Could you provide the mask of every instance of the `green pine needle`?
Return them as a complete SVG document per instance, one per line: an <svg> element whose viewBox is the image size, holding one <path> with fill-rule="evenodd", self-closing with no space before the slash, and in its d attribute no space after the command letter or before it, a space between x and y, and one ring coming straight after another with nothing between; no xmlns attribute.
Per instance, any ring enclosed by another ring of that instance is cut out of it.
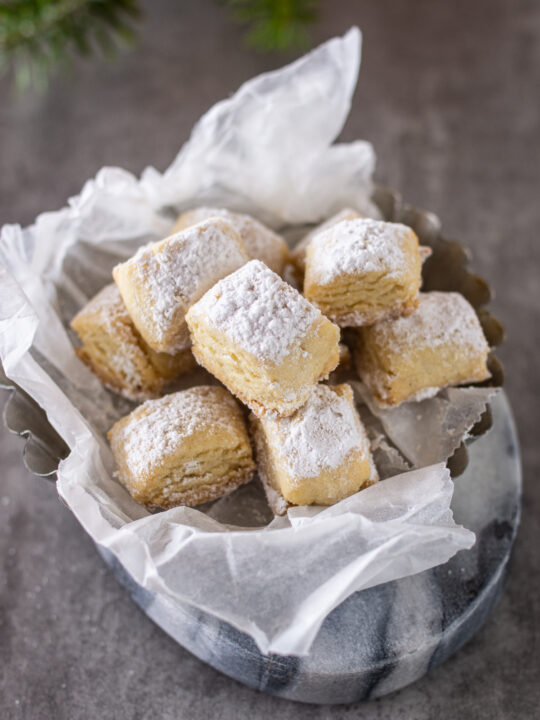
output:
<svg viewBox="0 0 540 720"><path fill-rule="evenodd" d="M86 57L99 51L108 54L114 53L118 45L132 42L134 37L130 24L139 15L138 0L14 0L0 4L0 71L12 70L18 88L23 89L30 87L43 89L56 68L67 63L74 52Z"/></svg>
<svg viewBox="0 0 540 720"><path fill-rule="evenodd" d="M131 24L140 16L138 0L10 0L0 3L0 72L12 71L17 85L20 89L46 87L50 77L59 66L66 66L74 53L86 57L100 53L108 57L115 53L119 45L133 44L135 37ZM317 20L317 10L320 0L219 0L230 7L236 18L248 26L246 37L248 44L262 51L276 50L281 51L306 47L309 43L309 27Z"/></svg>
<svg viewBox="0 0 540 720"><path fill-rule="evenodd" d="M309 43L309 26L316 22L319 0L223 0L232 7L238 20L247 24L249 28L246 37L248 44L256 49L264 51L283 51L307 47Z"/></svg>

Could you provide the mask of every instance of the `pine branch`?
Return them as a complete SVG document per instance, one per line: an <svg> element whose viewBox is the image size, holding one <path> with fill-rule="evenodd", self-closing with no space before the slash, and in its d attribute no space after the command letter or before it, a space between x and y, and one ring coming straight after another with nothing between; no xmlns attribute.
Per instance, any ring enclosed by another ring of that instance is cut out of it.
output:
<svg viewBox="0 0 540 720"><path fill-rule="evenodd" d="M0 72L12 71L18 88L45 88L53 72L59 67L67 64L74 53L86 56L98 53L109 55L114 54L119 44L129 44L133 42L132 22L139 17L139 0L9 0L0 4ZM304 47L309 44L309 26L315 22L320 0L218 0L230 7L236 18L248 26L246 37L248 44L260 50L285 50Z"/></svg>
<svg viewBox="0 0 540 720"><path fill-rule="evenodd" d="M129 23L139 15L138 0L15 0L0 4L0 71L12 70L18 87L23 89L29 86L45 88L51 74L58 66L67 63L73 51L85 56L101 51L106 54L112 54L120 43L131 43L135 37Z"/></svg>
<svg viewBox="0 0 540 720"><path fill-rule="evenodd" d="M317 21L319 0L223 0L226 4L232 7L238 20L247 24L249 28L246 37L248 44L256 49L264 51L276 50L280 51L303 48L309 45L309 26Z"/></svg>

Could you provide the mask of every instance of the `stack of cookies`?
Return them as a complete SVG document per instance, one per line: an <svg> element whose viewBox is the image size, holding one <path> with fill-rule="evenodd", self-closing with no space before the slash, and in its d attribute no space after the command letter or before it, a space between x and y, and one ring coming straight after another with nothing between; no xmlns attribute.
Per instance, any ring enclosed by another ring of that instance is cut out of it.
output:
<svg viewBox="0 0 540 720"><path fill-rule="evenodd" d="M118 467L118 477L136 500L153 510L182 505L195 505L223 496L259 474L272 510L281 515L292 505L330 505L377 481L366 432L356 410L350 385L326 385L325 381L348 351L340 342L340 328L355 328L354 355L357 373L370 390L376 403L386 407L431 396L443 387L486 380L488 346L473 308L457 293L420 293L422 260L430 252L420 246L414 231L403 225L366 219L347 208L307 235L291 255L283 239L252 217L217 208L196 208L180 216L169 238L144 247L113 271L115 283L102 290L71 322L83 345L76 351L107 386L133 400L147 400L111 428L109 438ZM164 394L176 378L192 369L197 362L221 383ZM302 279L303 294L283 280L291 266Z"/></svg>

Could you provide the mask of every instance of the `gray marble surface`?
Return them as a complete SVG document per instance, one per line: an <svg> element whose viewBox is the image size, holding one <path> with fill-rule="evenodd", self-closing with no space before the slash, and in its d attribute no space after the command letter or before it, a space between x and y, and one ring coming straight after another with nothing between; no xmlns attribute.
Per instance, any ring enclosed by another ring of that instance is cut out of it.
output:
<svg viewBox="0 0 540 720"><path fill-rule="evenodd" d="M407 200L439 213L447 231L473 248L476 269L498 289L493 308L509 328L509 340L500 354L508 370L507 388L521 435L525 479L522 527L517 541L505 596L480 634L450 661L408 689L369 704L334 707L300 706L247 689L199 662L150 623L118 585L51 485L26 473L20 464L22 441L0 430L0 718L77 720L81 718L263 718L282 713L288 718L415 718L535 718L540 704L539 670L540 568L538 541L540 446L537 440L540 381L536 352L540 345L540 247L538 243L540 159L540 6L532 0L418 0L344 2L328 3L314 34L317 41L341 32L355 21L365 30L365 52L358 92L343 138L365 137L373 141L378 154L377 180L401 189ZM138 48L111 65L75 63L72 74L54 81L46 97L11 97L5 79L0 85L0 222L30 222L39 211L56 208L103 164L117 164L138 173L149 163L163 170L201 112L257 72L279 66L284 59L247 52L241 43L241 31L231 23L225 10L210 0L156 1L144 3L146 15Z"/></svg>

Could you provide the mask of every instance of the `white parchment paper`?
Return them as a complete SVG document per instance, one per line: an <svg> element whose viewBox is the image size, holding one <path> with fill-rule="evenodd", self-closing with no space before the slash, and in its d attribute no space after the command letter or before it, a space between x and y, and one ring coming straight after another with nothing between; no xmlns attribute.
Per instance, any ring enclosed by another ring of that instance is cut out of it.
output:
<svg viewBox="0 0 540 720"><path fill-rule="evenodd" d="M346 120L359 69L361 36L354 28L342 38L335 38L286 68L252 79L229 99L217 104L198 122L190 139L163 175L150 167L139 179L119 168L103 168L63 210L40 215L32 227L4 226L0 241L0 353L6 374L28 392L47 412L49 420L70 446L70 454L58 469L58 491L94 541L111 550L136 581L148 590L208 611L252 636L263 652L305 655L326 615L351 593L436 566L474 543L474 534L454 524L449 506L454 488L443 462L402 473L409 465L379 432L378 444L396 475L329 508L297 508L268 524L256 482L204 509L176 508L153 516L135 502L113 477L113 461L104 434L114 421L132 409L129 403L109 393L76 357L68 327L72 315L109 280L112 267L143 243L165 236L178 210L205 202L251 212L274 226L317 221L348 205L369 212L374 153L369 143L332 144Z"/></svg>

